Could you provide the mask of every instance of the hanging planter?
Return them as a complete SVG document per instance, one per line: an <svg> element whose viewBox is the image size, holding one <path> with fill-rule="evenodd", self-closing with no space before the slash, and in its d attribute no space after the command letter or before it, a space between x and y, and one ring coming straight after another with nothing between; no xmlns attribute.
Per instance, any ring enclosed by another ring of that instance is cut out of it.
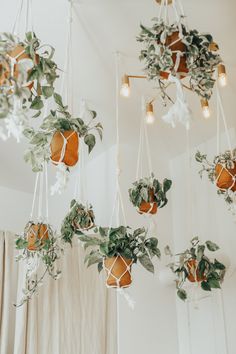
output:
<svg viewBox="0 0 236 354"><path fill-rule="evenodd" d="M95 227L95 218L93 210L91 205L88 207L85 206L73 199L71 202L70 209L69 213L68 213L63 221L61 229L61 235L64 242L72 244L72 239L74 235L83 235Z"/></svg>
<svg viewBox="0 0 236 354"><path fill-rule="evenodd" d="M98 269L99 273L104 268L106 275L106 283L108 287L121 288L127 287L132 283L131 270L132 264L136 263L139 261L145 269L153 273L154 271L154 266L151 259L155 256L159 258L160 256L160 251L158 248L158 240L154 237L147 238L147 231L143 228L137 229L133 231L128 227L121 226L117 228L100 228L95 230L97 236L80 236L79 238L85 245L85 250L88 247L93 247L92 251L85 257L85 261L89 267L94 264L98 264Z"/></svg>
<svg viewBox="0 0 236 354"><path fill-rule="evenodd" d="M213 252L217 251L219 248L216 244L210 241L206 241L203 245L200 242L197 236L191 240L191 247L180 253L174 257L168 245L165 249L165 253L170 256L174 258L174 261L168 265L177 277L176 282L177 294L180 299L185 301L188 297L187 291L185 286L187 282L192 283L200 284L202 290L206 291L210 291L213 289L220 289L222 283L224 279L226 269L224 265L218 261L216 259L212 260L206 255L206 251Z"/></svg>
<svg viewBox="0 0 236 354"><path fill-rule="evenodd" d="M189 80L190 89L203 98L209 100L211 97L213 88L215 81L214 74L218 66L222 61L217 51L219 47L213 45L215 43L211 34L204 34L200 33L196 30L188 30L184 23L184 18L180 17L180 23L167 24L163 18L153 18L153 27L149 28L141 25L141 31L137 39L140 42L145 46L141 51L140 56L140 60L145 63L144 70L149 80L155 80L158 84L164 99L169 97L166 91L168 86L165 82L169 77L170 74L180 79L187 76Z"/></svg>
<svg viewBox="0 0 236 354"><path fill-rule="evenodd" d="M171 180L165 179L161 184L154 176L152 173L150 177L141 179L133 183L133 187L129 189L129 196L132 203L137 209L140 214L156 214L158 209L163 207L167 204L168 200L166 196L167 191L171 188L172 182Z"/></svg>
<svg viewBox="0 0 236 354"><path fill-rule="evenodd" d="M31 163L33 171L36 172L42 170L43 162L51 160L53 164L63 164L68 169L76 164L79 158L78 154L79 140L83 139L85 143L88 147L89 154L93 149L96 143L96 138L94 134L90 133L91 130L96 130L102 140L102 132L103 128L100 122L91 127L91 122L95 119L97 115L95 111L89 111L91 116L91 121L87 124L80 118L74 118L67 110L67 106L63 105L61 96L57 94L54 94L54 98L57 104L57 110L51 110L50 114L44 120L38 131L36 131L32 128L25 129L24 134L29 139L30 147L25 156L25 161Z"/></svg>
<svg viewBox="0 0 236 354"><path fill-rule="evenodd" d="M17 261L25 262L27 271L26 273L25 286L23 290L23 297L16 306L20 306L27 302L37 292L45 277L48 273L54 280L58 279L61 273L56 266L56 262L60 257L62 251L58 243L58 239L50 225L41 223L33 223L31 220L26 226L23 235L17 237L16 242L16 249L20 251Z"/></svg>
<svg viewBox="0 0 236 354"><path fill-rule="evenodd" d="M5 118L10 119L12 115L18 117L18 120L15 119L11 125L8 124L8 133L12 134L16 136L21 134L23 129L27 124L26 114L29 109L36 112L32 117L38 117L41 113L45 100L53 96L54 90L54 83L58 75L58 69L57 64L53 61L54 49L48 45L42 45L39 40L33 32L27 32L24 41L9 33L0 34L0 98L1 102L0 109L0 118Z"/></svg>
<svg viewBox="0 0 236 354"><path fill-rule="evenodd" d="M217 192L219 195L223 195L226 202L229 206L232 211L234 210L233 205L235 202L236 180L236 148L232 152L228 150L223 153L216 156L213 160L213 162L209 162L206 154L202 154L198 151L195 156L196 161L202 164L202 169L199 173L201 177L206 172L210 181L215 184L217 188Z"/></svg>

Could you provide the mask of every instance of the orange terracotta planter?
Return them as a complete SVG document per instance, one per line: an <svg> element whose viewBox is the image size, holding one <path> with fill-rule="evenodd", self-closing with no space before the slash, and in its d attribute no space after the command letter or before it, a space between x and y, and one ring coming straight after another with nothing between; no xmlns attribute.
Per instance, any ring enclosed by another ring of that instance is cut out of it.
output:
<svg viewBox="0 0 236 354"><path fill-rule="evenodd" d="M107 275L107 280L106 282L109 287L122 288L130 287L129 286L132 282L131 273L130 275L131 269L132 261L133 260L122 257L118 256L118 257L107 258L104 260L104 264ZM130 271L128 271L127 266L130 267Z"/></svg>
<svg viewBox="0 0 236 354"><path fill-rule="evenodd" d="M34 251L38 248L37 247L36 243L40 240L42 246L44 244L45 240L47 240L49 238L48 227L46 224L39 223L37 224L31 224L31 225L28 231L27 236L28 246L28 250L33 251Z"/></svg>
<svg viewBox="0 0 236 354"><path fill-rule="evenodd" d="M139 213L142 214L144 213L155 214L157 213L157 208L158 210L157 204L158 203L154 202L154 194L153 190L150 190L149 192L150 202L142 201L140 206L139 209Z"/></svg>
<svg viewBox="0 0 236 354"><path fill-rule="evenodd" d="M233 176L236 176L236 164L235 164L233 169L228 169L224 168L221 164L217 164L215 168L215 172L217 180L216 184L218 188L223 189L231 189L232 191L236 191L236 184L233 180Z"/></svg>
<svg viewBox="0 0 236 354"><path fill-rule="evenodd" d="M183 53L186 51L186 47L184 43L181 40L177 41L179 37L179 32L177 31L171 35L167 37L165 45L169 47L173 51L179 51ZM186 57L184 54L180 59L180 63L178 68L177 71L179 73L183 73L187 74L188 72L188 70L186 61ZM160 75L162 79L168 79L169 75L169 73L167 72L161 72ZM172 58L174 65L175 65L177 58L177 54L175 53L173 53ZM181 79L185 77L187 75L181 75L180 77Z"/></svg>
<svg viewBox="0 0 236 354"><path fill-rule="evenodd" d="M191 282L201 282L207 279L206 278L205 276L201 277L198 270L197 269L198 263L197 265L197 260L193 259L191 261L190 259L187 263L188 273L189 271L188 280Z"/></svg>
<svg viewBox="0 0 236 354"><path fill-rule="evenodd" d="M70 167L75 165L78 162L79 158L79 139L78 134L77 132L72 130L62 132L58 131L54 133L51 143L50 148L51 146L51 160L56 163L60 161L61 159L61 162L65 163L65 165ZM64 143L64 139L65 137L67 141L64 156L62 156Z"/></svg>

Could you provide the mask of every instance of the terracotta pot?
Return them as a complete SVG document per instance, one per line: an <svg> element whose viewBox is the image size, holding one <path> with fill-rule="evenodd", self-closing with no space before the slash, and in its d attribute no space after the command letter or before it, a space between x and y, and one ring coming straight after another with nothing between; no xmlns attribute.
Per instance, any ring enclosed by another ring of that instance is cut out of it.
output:
<svg viewBox="0 0 236 354"><path fill-rule="evenodd" d="M139 213L142 214L144 213L155 214L157 213L157 208L158 210L157 204L158 203L154 202L154 193L152 188L149 192L149 196L151 201L150 202L142 201L140 206L139 209Z"/></svg>
<svg viewBox="0 0 236 354"><path fill-rule="evenodd" d="M65 165L70 166L70 167L75 165L78 161L79 157L78 148L79 150L79 139L77 131L69 130L68 131L60 132L61 131L56 131L53 136L50 147L51 147L51 160L54 162L60 162L64 141L63 135L67 140L67 142L64 157L63 157L61 162L65 163Z"/></svg>
<svg viewBox="0 0 236 354"><path fill-rule="evenodd" d="M131 270L132 260L119 256L118 257L106 258L104 261L105 269L108 277L106 282L109 287L113 287L117 288L118 287L122 288L129 287L129 286L132 282L131 273L130 275ZM130 267L130 271L128 271L127 266Z"/></svg>
<svg viewBox="0 0 236 354"><path fill-rule="evenodd" d="M179 37L179 32L177 31L171 35L167 37L165 45L171 47L169 48L173 51L178 51L182 52L182 53L186 51L186 47L184 43L181 40L177 41L177 40ZM186 62L186 57L185 55L180 58L180 62L179 66L177 70L178 73L188 73L188 70ZM161 78L164 79L168 79L169 75L169 73L167 72L160 72ZM172 58L174 65L175 65L177 57L177 53L173 53ZM187 75L181 75L180 77L181 79L185 77ZM175 43L173 42L178 41Z"/></svg>
<svg viewBox="0 0 236 354"><path fill-rule="evenodd" d="M28 246L28 250L35 251L37 248L36 242L39 240L41 241L41 245L43 245L45 240L47 240L49 237L48 230L48 226L45 224L39 223L37 224L32 224L29 229L27 235Z"/></svg>
<svg viewBox="0 0 236 354"><path fill-rule="evenodd" d="M217 164L215 168L215 175L216 173L217 182L216 184L218 188L223 189L231 189L232 191L236 191L236 182L233 182L233 178L232 175L235 176L236 176L236 164L235 164L233 169L227 169L220 164Z"/></svg>
<svg viewBox="0 0 236 354"><path fill-rule="evenodd" d="M188 279L191 282L201 282L207 279L206 278L205 276L201 277L198 270L197 269L198 263L197 265L197 260L193 259L192 259L187 262L187 267L189 272Z"/></svg>

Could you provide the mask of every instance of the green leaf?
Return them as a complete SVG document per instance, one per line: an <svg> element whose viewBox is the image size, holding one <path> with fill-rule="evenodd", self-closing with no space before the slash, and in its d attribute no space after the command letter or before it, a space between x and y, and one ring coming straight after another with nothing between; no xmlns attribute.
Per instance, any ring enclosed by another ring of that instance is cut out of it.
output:
<svg viewBox="0 0 236 354"><path fill-rule="evenodd" d="M172 185L172 181L167 179L166 178L163 182L163 190L165 194L169 189L170 189Z"/></svg>
<svg viewBox="0 0 236 354"><path fill-rule="evenodd" d="M62 103L62 98L59 94L55 93L54 92L54 97L55 101L60 107L64 108L63 101Z"/></svg>
<svg viewBox="0 0 236 354"><path fill-rule="evenodd" d="M177 292L178 297L182 300L185 301L187 298L187 292L183 289L178 289Z"/></svg>
<svg viewBox="0 0 236 354"><path fill-rule="evenodd" d="M213 252L219 250L219 246L216 244L210 241L208 241L207 240L206 245L208 249L208 250Z"/></svg>
<svg viewBox="0 0 236 354"><path fill-rule="evenodd" d="M219 280L215 279L208 279L207 283L208 283L211 288L221 289L219 288L221 288Z"/></svg>
<svg viewBox="0 0 236 354"><path fill-rule="evenodd" d="M205 291L211 291L211 287L209 283L206 281L202 281L201 284L201 288Z"/></svg>
<svg viewBox="0 0 236 354"><path fill-rule="evenodd" d="M84 140L85 144L88 146L89 154L92 151L96 143L96 139L94 135L92 134L86 134L84 138Z"/></svg>
<svg viewBox="0 0 236 354"><path fill-rule="evenodd" d="M47 98L51 97L52 96L54 92L54 88L51 86L42 86L42 92L44 97Z"/></svg>
<svg viewBox="0 0 236 354"><path fill-rule="evenodd" d="M92 119L94 119L98 116L97 115L96 111L92 110L90 110L90 114L92 115Z"/></svg>
<svg viewBox="0 0 236 354"><path fill-rule="evenodd" d="M150 257L148 255L144 255L140 257L138 257L138 258L143 267L148 271L152 273L154 273L154 266L152 262L151 261Z"/></svg>
<svg viewBox="0 0 236 354"><path fill-rule="evenodd" d="M225 270L226 267L221 263L215 259L214 264L214 268L218 270Z"/></svg>
<svg viewBox="0 0 236 354"><path fill-rule="evenodd" d="M30 106L31 109L37 110L41 110L44 106L43 102L40 96L36 96L32 102Z"/></svg>

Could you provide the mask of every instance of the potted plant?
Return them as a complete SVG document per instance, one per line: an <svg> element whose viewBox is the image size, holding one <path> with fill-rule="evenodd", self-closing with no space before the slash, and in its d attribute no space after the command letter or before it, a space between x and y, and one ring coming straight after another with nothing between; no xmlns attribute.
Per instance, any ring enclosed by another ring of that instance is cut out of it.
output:
<svg viewBox="0 0 236 354"><path fill-rule="evenodd" d="M35 118L41 114L41 110L44 106L44 99L48 99L49 97L53 97L54 89L54 83L58 75L58 69L57 65L53 60L54 52L54 48L48 45L41 44L34 32L27 32L23 41L10 33L2 33L0 36L0 92L1 100L0 117L5 118L13 114L18 114L17 110L26 112L29 108L36 111Z"/></svg>
<svg viewBox="0 0 236 354"><path fill-rule="evenodd" d="M68 111L68 107L63 105L61 96L55 93L54 98L57 104L57 110L51 110L49 115L44 120L38 131L37 131L32 128L25 129L24 134L29 140L30 146L25 155L25 161L30 163L34 172L42 171L43 166L43 162L51 159L54 164L64 164L68 169L76 164L79 157L78 153L79 139L83 138L84 142L88 147L89 154L92 150L96 143L95 135L91 133L91 130L96 130L102 140L102 132L103 128L100 122L92 126L92 122L96 117L97 115L95 111L90 111L91 121L87 124L80 118L73 117Z"/></svg>
<svg viewBox="0 0 236 354"><path fill-rule="evenodd" d="M163 19L153 18L153 26L149 28L141 25L141 31L137 39L140 42L145 46L141 51L140 58L145 64L144 70L148 79L157 81L162 92L163 98L169 98L166 91L168 85L165 81L171 74L180 78L188 76L191 90L203 98L209 100L212 94L212 90L215 82L214 75L215 70L222 61L217 51L218 47L215 43L211 34L204 34L200 33L196 30L188 30L183 23L177 23L167 24Z"/></svg>
<svg viewBox="0 0 236 354"><path fill-rule="evenodd" d="M121 288L127 287L132 283L131 270L132 265L138 261L144 268L150 272L154 273L154 266L152 260L153 256L160 257L160 251L158 247L158 240L154 237L147 237L147 232L144 228L140 228L133 231L129 227L122 226L115 228L106 228L100 227L96 230L94 236L79 236L79 239L84 242L85 248L91 247L93 249L85 256L85 262L89 266L94 264L98 264L98 271L105 270L107 278L106 283L108 287Z"/></svg>
<svg viewBox="0 0 236 354"><path fill-rule="evenodd" d="M236 189L236 148L232 151L227 151L214 157L213 162L208 161L206 154L202 154L198 151L195 156L196 161L202 164L202 168L199 172L201 179L205 172L208 176L209 180L216 185L218 189L217 192L219 195L223 195L225 200L227 204L231 207L235 200L234 196Z"/></svg>
<svg viewBox="0 0 236 354"><path fill-rule="evenodd" d="M73 199L71 202L70 206L70 210L69 212L64 219L62 224L61 231L61 235L64 242L72 244L72 239L75 234L78 235L82 235L88 231L95 227L95 218L93 210L91 204L87 207Z"/></svg>
<svg viewBox="0 0 236 354"><path fill-rule="evenodd" d="M23 235L18 236L16 240L16 249L20 251L20 254L16 257L17 261L22 261L26 263L27 272L26 270L25 288L23 290L23 296L19 303L15 306L20 306L32 298L33 295L37 292L45 277L48 273L54 280L58 279L61 273L60 271L56 269L56 262L60 257L62 250L58 243L58 239L50 225L42 223L36 223L29 221L26 226ZM44 269L41 275L38 275L38 269L41 264Z"/></svg>
<svg viewBox="0 0 236 354"><path fill-rule="evenodd" d="M129 189L129 196L132 203L137 209L140 214L147 213L156 214L158 208L162 208L167 204L168 200L166 196L167 191L171 188L172 181L165 178L162 184L154 177L154 174L151 174L151 176L146 178L139 179L139 180L133 183L133 187Z"/></svg>
<svg viewBox="0 0 236 354"><path fill-rule="evenodd" d="M174 261L168 265L177 277L176 280L177 296L182 300L186 300L188 295L187 294L187 290L185 288L186 282L194 283L198 283L201 285L201 289L205 291L210 291L213 289L217 289L221 288L221 283L223 282L226 268L222 263L215 259L213 260L206 255L206 250L213 252L217 251L220 248L216 244L210 241L205 241L207 242L201 244L197 236L191 240L191 246L184 251L174 256L168 245L165 249L165 253L170 256L174 258Z"/></svg>

